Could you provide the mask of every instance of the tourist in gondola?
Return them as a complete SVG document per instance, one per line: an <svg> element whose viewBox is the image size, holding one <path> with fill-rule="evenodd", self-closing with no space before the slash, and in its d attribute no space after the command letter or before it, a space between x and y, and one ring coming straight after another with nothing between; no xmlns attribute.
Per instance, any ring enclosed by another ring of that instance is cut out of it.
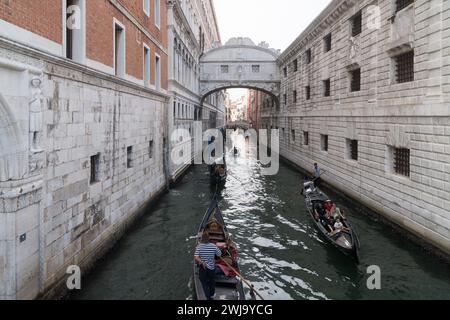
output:
<svg viewBox="0 0 450 320"><path fill-rule="evenodd" d="M221 257L222 253L220 249L214 244L210 242L210 237L207 231L202 233L201 242L196 249L195 254L195 261L199 266L199 277L203 287L206 296L208 300L213 300L215 295L216 277L216 268L215 257Z"/></svg>
<svg viewBox="0 0 450 320"><path fill-rule="evenodd" d="M340 218L338 218L334 224L334 232L333 230L330 234L330 236L333 236L339 233L344 232L350 232L350 230L344 226Z"/></svg>

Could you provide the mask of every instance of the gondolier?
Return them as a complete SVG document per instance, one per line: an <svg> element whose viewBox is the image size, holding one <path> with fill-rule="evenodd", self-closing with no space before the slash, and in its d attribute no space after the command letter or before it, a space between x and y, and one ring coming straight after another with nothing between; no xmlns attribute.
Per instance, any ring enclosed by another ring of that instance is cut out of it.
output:
<svg viewBox="0 0 450 320"><path fill-rule="evenodd" d="M315 163L314 166L314 182L316 187L320 187L321 182L321 178L322 172L320 167L319 167L318 163Z"/></svg>
<svg viewBox="0 0 450 320"><path fill-rule="evenodd" d="M204 232L202 235L201 242L196 249L195 254L195 260L199 267L199 277L204 290L206 296L208 300L213 300L215 293L215 284L216 270L215 257L221 257L222 253L220 249L214 244L210 242L210 237L208 232Z"/></svg>

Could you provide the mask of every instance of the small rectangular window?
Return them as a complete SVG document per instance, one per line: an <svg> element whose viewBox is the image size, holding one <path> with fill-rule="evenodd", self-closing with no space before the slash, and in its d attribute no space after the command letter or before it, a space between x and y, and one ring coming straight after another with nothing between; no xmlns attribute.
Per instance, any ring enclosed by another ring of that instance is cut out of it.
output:
<svg viewBox="0 0 450 320"><path fill-rule="evenodd" d="M161 19L161 13L160 0L154 0L155 9L155 24L158 28L160 27Z"/></svg>
<svg viewBox="0 0 450 320"><path fill-rule="evenodd" d="M396 0L396 12L398 12L402 10L407 7L413 3L414 3L414 0Z"/></svg>
<svg viewBox="0 0 450 320"><path fill-rule="evenodd" d="M287 94L284 94L283 97L284 101L284 105L287 105Z"/></svg>
<svg viewBox="0 0 450 320"><path fill-rule="evenodd" d="M347 158L356 161L358 161L358 140L346 139L347 149Z"/></svg>
<svg viewBox="0 0 450 320"><path fill-rule="evenodd" d="M133 148L134 147L130 146L128 147L127 148L127 168L132 168L133 166Z"/></svg>
<svg viewBox="0 0 450 320"><path fill-rule="evenodd" d="M296 58L293 62L294 73L295 72L299 71L298 70L298 61Z"/></svg>
<svg viewBox="0 0 450 320"><path fill-rule="evenodd" d="M308 49L305 54L305 56L306 64L310 64L312 61L312 50L310 49Z"/></svg>
<svg viewBox="0 0 450 320"><path fill-rule="evenodd" d="M143 60L144 74L143 79L144 77L144 86L148 87L150 84L150 49L146 46L144 46Z"/></svg>
<svg viewBox="0 0 450 320"><path fill-rule="evenodd" d="M296 139L296 131L295 130L291 130L292 141L294 141L295 143Z"/></svg>
<svg viewBox="0 0 450 320"><path fill-rule="evenodd" d="M357 69L350 72L351 80L351 92L357 92L361 90L361 69Z"/></svg>
<svg viewBox="0 0 450 320"><path fill-rule="evenodd" d="M150 0L143 0L143 9L144 13L148 16L150 16Z"/></svg>
<svg viewBox="0 0 450 320"><path fill-rule="evenodd" d="M323 81L324 93L324 97L330 97L331 95L331 83L330 79L326 79L328 80Z"/></svg>
<svg viewBox="0 0 450 320"><path fill-rule="evenodd" d="M396 77L397 83L401 83L410 82L414 81L415 78L414 73L414 51L410 51L410 52L405 53L398 56L394 58L395 60L396 68Z"/></svg>
<svg viewBox="0 0 450 320"><path fill-rule="evenodd" d="M293 92L293 102L296 103L297 103L297 92L295 89Z"/></svg>
<svg viewBox="0 0 450 320"><path fill-rule="evenodd" d="M393 148L393 152L394 168L395 173L408 177L410 177L410 149L402 148Z"/></svg>
<svg viewBox="0 0 450 320"><path fill-rule="evenodd" d="M284 77L287 77L288 74L287 67L284 67L283 69Z"/></svg>
<svg viewBox="0 0 450 320"><path fill-rule="evenodd" d="M331 51L332 47L332 37L331 33L329 34L328 35L324 37L324 48L325 52L327 52Z"/></svg>
<svg viewBox="0 0 450 320"><path fill-rule="evenodd" d="M327 152L328 152L328 135L321 135L321 150Z"/></svg>
<svg viewBox="0 0 450 320"><path fill-rule="evenodd" d="M306 86L305 88L306 96L306 100L310 100L311 98L311 88L310 86Z"/></svg>
<svg viewBox="0 0 450 320"><path fill-rule="evenodd" d="M155 56L155 84L156 90L160 90L161 88L161 65L160 58L159 56Z"/></svg>
<svg viewBox="0 0 450 320"><path fill-rule="evenodd" d="M362 13L361 11L355 15L352 19L351 21L352 25L352 35L353 37L357 36L362 33Z"/></svg>
<svg viewBox="0 0 450 320"><path fill-rule="evenodd" d="M91 164L90 170L91 168L90 175L90 184L93 184L100 181L99 179L100 167L100 154L95 154L97 155L91 156L90 161L90 166Z"/></svg>
<svg viewBox="0 0 450 320"><path fill-rule="evenodd" d="M229 73L229 66L227 65L221 65L221 73Z"/></svg>
<svg viewBox="0 0 450 320"><path fill-rule="evenodd" d="M303 134L303 144L306 146L310 145L309 144L309 132L304 131Z"/></svg>
<svg viewBox="0 0 450 320"><path fill-rule="evenodd" d="M123 27L118 24L115 24L115 31L114 29L115 37L115 47L114 52L115 58L114 62L115 71L115 75L119 77L124 77L125 75L125 63L126 65L125 56L126 45L125 42L125 31Z"/></svg>
<svg viewBox="0 0 450 320"><path fill-rule="evenodd" d="M259 73L260 71L260 65L252 65L252 72L255 73Z"/></svg>
<svg viewBox="0 0 450 320"><path fill-rule="evenodd" d="M151 159L153 158L153 154L154 142L153 140L150 140L149 145L149 158Z"/></svg>

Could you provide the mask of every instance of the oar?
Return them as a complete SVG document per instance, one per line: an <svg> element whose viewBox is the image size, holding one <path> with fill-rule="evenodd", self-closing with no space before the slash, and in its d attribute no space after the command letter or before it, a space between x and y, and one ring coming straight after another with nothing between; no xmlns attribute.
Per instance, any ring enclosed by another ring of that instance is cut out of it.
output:
<svg viewBox="0 0 450 320"><path fill-rule="evenodd" d="M251 290L252 292L256 293L261 300L265 300L264 299L256 290L253 285L252 283L247 280L234 268L226 261L221 257L220 259L245 283Z"/></svg>

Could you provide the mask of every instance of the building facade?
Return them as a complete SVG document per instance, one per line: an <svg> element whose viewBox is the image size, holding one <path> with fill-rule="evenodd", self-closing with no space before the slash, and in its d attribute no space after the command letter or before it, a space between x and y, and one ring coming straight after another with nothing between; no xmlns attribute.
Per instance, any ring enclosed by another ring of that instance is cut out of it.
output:
<svg viewBox="0 0 450 320"><path fill-rule="evenodd" d="M280 128L281 156L312 172L313 163L318 162L326 173L323 177L325 181L441 250L450 254L450 3L446 1L391 0L365 1L334 0L279 58L282 85L279 109L263 107L262 128Z"/></svg>
<svg viewBox="0 0 450 320"><path fill-rule="evenodd" d="M169 80L168 85L171 99L168 111L169 131L171 136L170 143L170 179L175 182L191 164L193 157L193 147L194 121L202 122L202 129L206 130L212 128L223 127L225 123L225 97L223 92L218 92L203 98L199 92L200 66L199 60L203 53L215 47L220 45L221 41L216 17L212 0L174 0L168 2L168 38L170 59L168 69ZM174 158L182 158L175 161Z"/></svg>
<svg viewBox="0 0 450 320"><path fill-rule="evenodd" d="M163 159L167 130L166 125L168 52L166 2L162 0L112 0L98 1L76 0L45 0L41 1L2 1L0 7L0 299L31 299L40 296L53 296L65 288L67 267L78 264L83 272L117 239L143 206L165 189L167 177Z"/></svg>

